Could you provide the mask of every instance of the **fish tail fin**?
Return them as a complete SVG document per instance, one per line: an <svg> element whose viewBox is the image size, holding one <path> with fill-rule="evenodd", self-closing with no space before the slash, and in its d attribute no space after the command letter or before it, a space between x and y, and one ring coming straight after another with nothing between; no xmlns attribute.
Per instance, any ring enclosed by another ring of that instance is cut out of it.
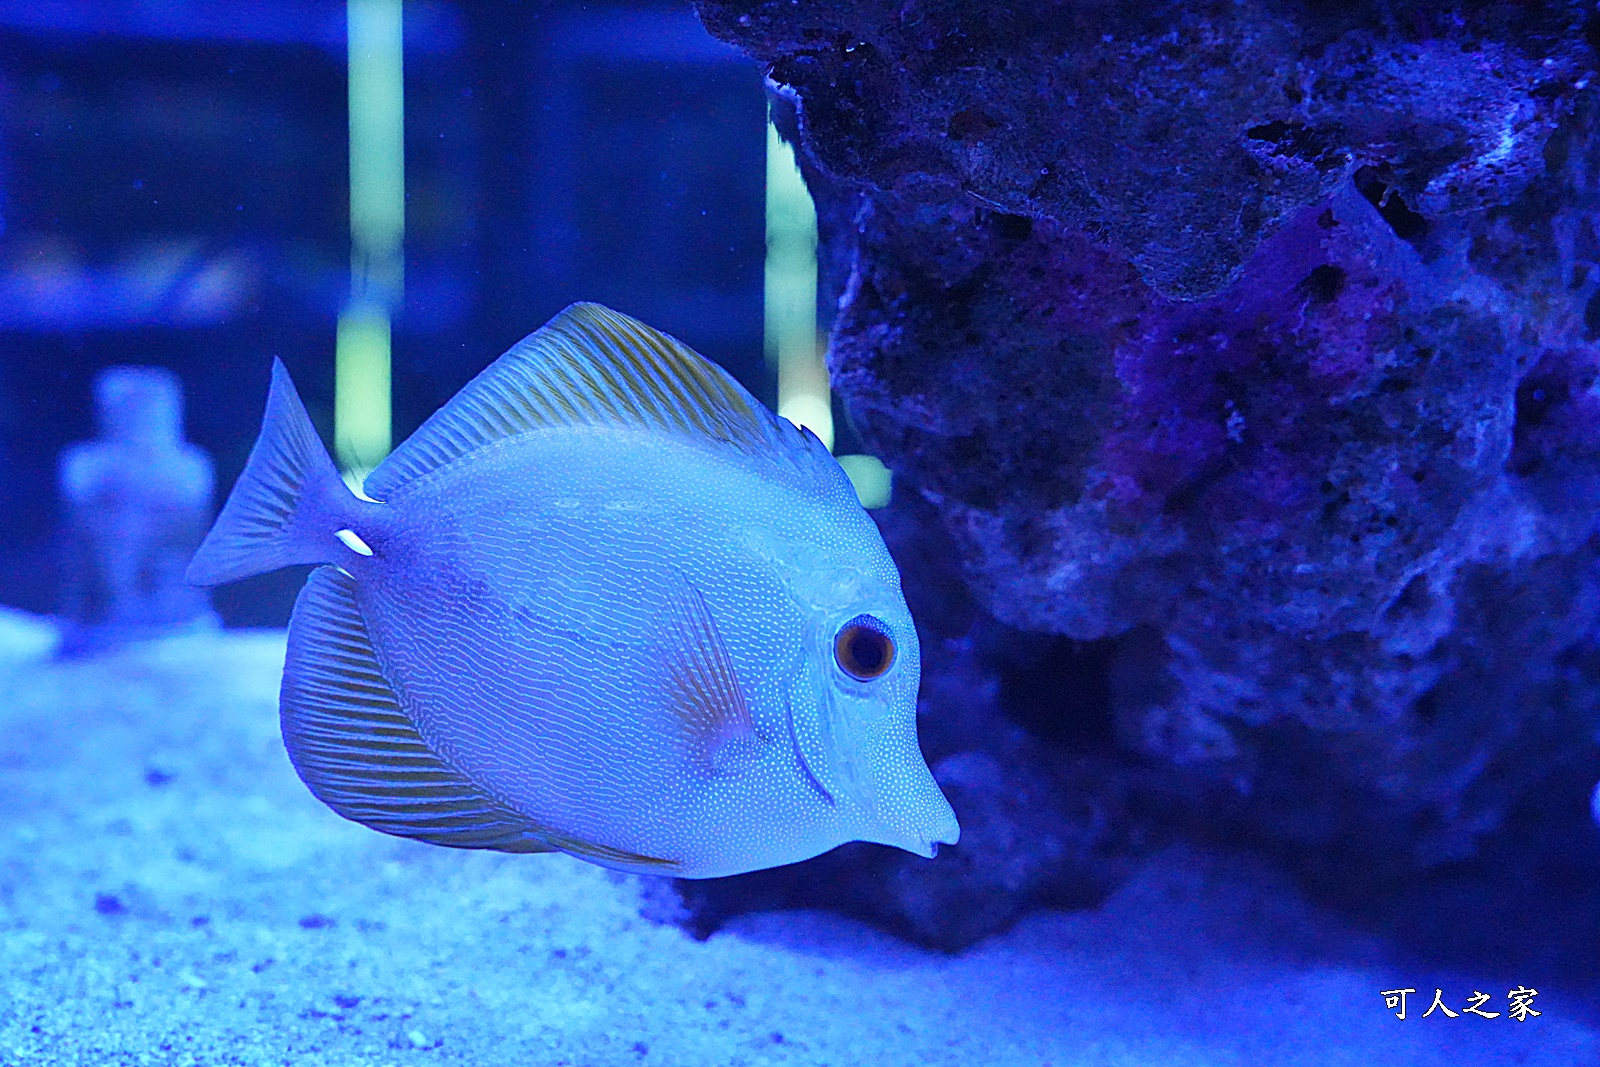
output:
<svg viewBox="0 0 1600 1067"><path fill-rule="evenodd" d="M216 586L293 565L336 562L343 557L337 532L348 525L359 501L345 485L312 424L283 363L275 358L262 429L245 466L215 523L190 562L185 578L193 586Z"/></svg>

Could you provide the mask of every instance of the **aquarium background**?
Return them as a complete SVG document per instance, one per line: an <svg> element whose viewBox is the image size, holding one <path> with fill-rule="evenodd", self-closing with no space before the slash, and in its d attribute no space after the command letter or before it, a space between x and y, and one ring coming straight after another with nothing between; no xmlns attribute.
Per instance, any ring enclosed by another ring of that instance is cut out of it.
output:
<svg viewBox="0 0 1600 1067"><path fill-rule="evenodd" d="M352 234L347 6L339 2L0 2L0 1064L1106 1064L1600 1064L1600 447L1599 14L1583 3L995 5L959 0L705 0L701 5L409 0L404 4L404 244L391 278ZM245 466L276 356L287 364L323 437L337 448L341 319L379 311L389 324L392 438L397 443L505 349L574 300L597 300L666 330L722 365L776 411L803 394L831 414L832 441L899 563L924 646L921 745L964 830L933 862L859 843L792 867L699 882L614 875L564 857L459 853L388 838L339 819L307 793L284 755L275 717L284 631L304 567L214 590L210 613L179 597L131 624L80 593L119 537L87 522L60 473L72 446L100 439L95 381L115 365L165 367L183 383L183 436L213 461L217 501Z"/></svg>
<svg viewBox="0 0 1600 1067"><path fill-rule="evenodd" d="M91 380L101 367L130 362L170 367L186 381L188 437L214 455L225 487L243 466L264 399L271 356L284 358L323 429L332 434L335 320L351 296L344 9L338 4L10 5L4 14L4 278L0 323L5 341L4 601L36 612L52 611L58 580L52 551L55 458L66 444L92 435ZM602 8L539 2L472 8L412 3L405 8L405 293L393 316L394 433L398 441L495 356L574 299L594 299L625 310L679 336L771 400L774 388L762 354L766 102L758 65L705 33L687 6ZM303 575L278 575L217 593L223 618L231 625L282 625Z"/></svg>

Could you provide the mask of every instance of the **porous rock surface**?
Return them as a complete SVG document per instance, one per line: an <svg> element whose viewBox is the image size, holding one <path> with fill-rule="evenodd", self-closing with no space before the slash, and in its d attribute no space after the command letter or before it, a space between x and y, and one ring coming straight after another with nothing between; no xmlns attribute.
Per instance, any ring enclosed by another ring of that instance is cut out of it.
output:
<svg viewBox="0 0 1600 1067"><path fill-rule="evenodd" d="M795 109L803 169L819 205L824 281L842 289L829 355L834 383L863 439L896 471L898 491L926 499L982 612L1013 629L1092 641L1105 660L1103 774L1062 773L1071 760L1031 733L1021 759L996 726L960 752L938 753L954 721L1015 721L1002 696L982 698L985 664L955 643L928 656L925 730L937 772L969 827L986 779L1037 793L1032 811L1077 811L1055 830L1079 845L1044 859L1018 892L1047 900L1111 882L1147 834L1125 799L1149 766L1325 882L1358 888L1470 856L1551 773L1595 760L1600 460L1600 189L1600 85L1592 85L1600 24L1581 4L1044 3L1000 6L959 0L700 0L705 25L769 66L769 84ZM902 928L917 930L915 894L874 892ZM935 567L909 567L908 584L949 582ZM942 858L917 877L962 881ZM969 692L951 685L970 666Z"/></svg>

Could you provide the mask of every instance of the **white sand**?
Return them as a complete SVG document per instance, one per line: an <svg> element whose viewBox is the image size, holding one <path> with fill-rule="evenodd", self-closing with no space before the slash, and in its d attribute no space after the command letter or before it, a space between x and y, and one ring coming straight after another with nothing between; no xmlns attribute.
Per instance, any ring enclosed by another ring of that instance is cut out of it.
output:
<svg viewBox="0 0 1600 1067"><path fill-rule="evenodd" d="M466 854L387 838L337 818L311 797L292 772L278 738L274 700L284 644L280 634L202 635L153 643L93 661L47 663L41 628L9 617L0 634L16 651L0 653L0 1064L573 1065L1131 1065L1517 1065L1560 1067L1600 1064L1592 1000L1518 973L1458 975L1389 960L1382 944L1351 934L1253 865L1172 851L1096 913L1042 915L958 958L923 952L844 919L810 912L747 917L704 944L637 917L639 883L563 857ZM1473 988L1492 993L1503 1010L1506 989L1521 982L1540 988L1538 1019L1418 1018L1438 984L1457 1008ZM1379 991L1401 984L1425 990L1403 1023L1385 1010Z"/></svg>

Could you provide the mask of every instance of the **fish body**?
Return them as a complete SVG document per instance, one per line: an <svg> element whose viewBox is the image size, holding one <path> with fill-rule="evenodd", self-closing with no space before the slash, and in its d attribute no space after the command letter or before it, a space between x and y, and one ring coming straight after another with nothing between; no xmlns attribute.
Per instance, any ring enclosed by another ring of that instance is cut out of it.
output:
<svg viewBox="0 0 1600 1067"><path fill-rule="evenodd" d="M568 852L607 866L693 877L726 875L805 859L849 840L879 841L929 856L959 830L919 751L914 727L920 652L894 564L843 473L815 438L775 419L720 370L649 327L594 305L575 305L481 374L368 479L369 502L344 491L279 365L261 441L190 575L203 585L289 562L322 562L295 606L281 708L286 745L306 784L340 813L388 832L467 847Z"/></svg>

